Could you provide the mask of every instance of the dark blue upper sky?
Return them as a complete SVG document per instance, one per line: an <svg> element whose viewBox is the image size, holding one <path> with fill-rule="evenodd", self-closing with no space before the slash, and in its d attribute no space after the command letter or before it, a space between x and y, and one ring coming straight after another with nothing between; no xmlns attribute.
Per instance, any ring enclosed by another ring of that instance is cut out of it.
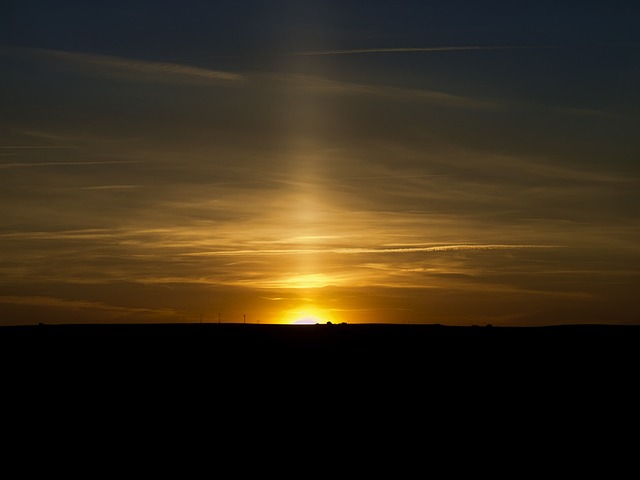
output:
<svg viewBox="0 0 640 480"><path fill-rule="evenodd" d="M517 2L509 1L264 1L257 0L211 1L118 1L102 2L34 0L5 0L0 8L0 44L160 58L176 56L300 50L389 47L415 47L449 45L530 45L640 42L640 7L637 2L619 1L608 2L560 1Z"/></svg>

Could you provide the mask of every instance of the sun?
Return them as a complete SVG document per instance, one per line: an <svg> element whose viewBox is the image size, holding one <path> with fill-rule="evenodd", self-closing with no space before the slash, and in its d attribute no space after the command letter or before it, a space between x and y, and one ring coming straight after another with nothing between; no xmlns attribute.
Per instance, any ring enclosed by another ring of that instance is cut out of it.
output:
<svg viewBox="0 0 640 480"><path fill-rule="evenodd" d="M317 317L311 316L304 316L297 319L290 323L297 325L312 325L322 323L326 323L321 319Z"/></svg>
<svg viewBox="0 0 640 480"><path fill-rule="evenodd" d="M303 307L301 308L293 309L288 311L283 314L281 323L285 324L300 325L310 325L331 323L335 323L334 317L329 310L316 307Z"/></svg>

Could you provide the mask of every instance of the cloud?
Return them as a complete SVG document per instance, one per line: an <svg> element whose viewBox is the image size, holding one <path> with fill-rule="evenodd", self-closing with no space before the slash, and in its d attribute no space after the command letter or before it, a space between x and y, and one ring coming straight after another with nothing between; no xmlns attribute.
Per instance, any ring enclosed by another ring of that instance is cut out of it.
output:
<svg viewBox="0 0 640 480"><path fill-rule="evenodd" d="M453 244L449 245L444 245L417 247L377 248L367 248L351 247L319 249L266 249L262 250L254 249L235 250L183 253L182 256L216 256L271 255L297 255L330 253L337 254L372 254L401 253L434 252L469 250L493 250L516 249L555 248L561 248L564 246L558 245L539 245L517 244Z"/></svg>
<svg viewBox="0 0 640 480"><path fill-rule="evenodd" d="M129 189L133 189L142 188L142 185L95 185L97 186L92 186L78 187L79 189L84 190L110 190Z"/></svg>
<svg viewBox="0 0 640 480"><path fill-rule="evenodd" d="M99 311L115 317L118 316L136 314L150 315L154 317L159 316L171 316L176 315L174 311L167 309L134 308L110 305L100 302L95 302L83 300L71 300L48 296L32 296L6 295L0 297L0 304L6 304L30 306L43 307L51 307L77 311L85 311L93 313Z"/></svg>
<svg viewBox="0 0 640 480"><path fill-rule="evenodd" d="M117 242L123 242L128 239L137 239L146 244L152 241L153 238L164 238L172 235L176 235L180 233L181 229L162 228L140 229L94 228L84 228L82 229L67 230L33 231L0 232L0 238L15 239L20 241L35 240L42 240L46 241L57 240L85 241L92 240L103 240ZM166 239L153 245L165 246ZM189 232L183 232L184 237L188 237Z"/></svg>
<svg viewBox="0 0 640 480"><path fill-rule="evenodd" d="M500 105L493 102L475 99L468 97L431 90L359 83L336 80L316 75L288 74L262 74L256 76L257 81L261 81L267 85L271 83L281 87L284 86L289 92L364 95L385 96L399 100L412 101L420 101L448 106L472 108L496 108Z"/></svg>
<svg viewBox="0 0 640 480"><path fill-rule="evenodd" d="M166 81L179 83L187 81L192 81L222 83L235 83L243 80L245 76L235 73L215 70L175 63L146 61L115 56L92 54L55 50L37 49L25 49L49 59L59 60L73 66L87 68L110 75L123 76L127 78L161 81Z"/></svg>
<svg viewBox="0 0 640 480"><path fill-rule="evenodd" d="M399 53L422 52L464 51L483 50L501 50L510 49L533 48L546 48L538 46L527 47L505 46L442 46L440 47L409 47L387 48L350 49L310 51L292 52L280 54L278 56L311 56L334 55L347 55L373 53Z"/></svg>
<svg viewBox="0 0 640 480"><path fill-rule="evenodd" d="M29 163L25 162L21 163L0 163L0 169L17 168L46 167L55 166L75 166L98 165L128 164L137 163L145 163L142 161L87 161L83 162L35 162Z"/></svg>
<svg viewBox="0 0 640 480"><path fill-rule="evenodd" d="M40 146L34 145L12 145L10 146L0 146L0 149L67 149L78 148L76 147L70 146L48 145L38 145Z"/></svg>
<svg viewBox="0 0 640 480"><path fill-rule="evenodd" d="M516 50L547 49L566 48L571 47L568 45L521 45L517 46L509 45L482 45L450 46L428 47L391 47L350 49L317 50L293 52L289 52L278 54L278 56L320 56L343 55L365 54L386 53L408 53L431 52L481 51L494 50ZM639 44L626 42L617 44L597 44L599 48L605 47L616 48L628 46L636 46Z"/></svg>
<svg viewBox="0 0 640 480"><path fill-rule="evenodd" d="M637 182L637 178L623 175L607 170L590 170L582 166L578 166L553 164L533 156L495 155L482 155L482 161L494 172L509 172L527 177L536 176L542 178L578 182L613 183L626 183ZM466 162L472 163L474 157L478 159L475 154L469 153Z"/></svg>
<svg viewBox="0 0 640 480"><path fill-rule="evenodd" d="M261 87L284 89L288 92L366 95L384 96L407 101L422 101L433 104L473 108L494 108L499 106L491 102L433 90L358 83L333 79L318 75L312 75L277 73L257 73L245 74L211 69L176 63L147 61L114 56L32 48L14 48L14 52L27 52L33 57L59 61L63 65L91 73L111 77L142 81L181 84L196 84L236 85L242 84ZM441 50L455 49L506 48L510 47L440 47ZM39 147L26 146L14 148L72 148L70 147ZM330 52L309 52L308 54L327 54ZM342 52L357 52L357 50L341 51ZM388 49L393 52L402 49Z"/></svg>

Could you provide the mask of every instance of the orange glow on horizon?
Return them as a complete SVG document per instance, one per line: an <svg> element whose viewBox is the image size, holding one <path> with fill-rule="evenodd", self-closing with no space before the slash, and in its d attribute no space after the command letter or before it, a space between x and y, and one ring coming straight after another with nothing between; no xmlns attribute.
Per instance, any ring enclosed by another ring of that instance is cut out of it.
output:
<svg viewBox="0 0 640 480"><path fill-rule="evenodd" d="M290 310L284 313L281 319L280 323L284 324L299 325L307 325L333 323L339 323L332 312L329 310L311 306L307 306Z"/></svg>
<svg viewBox="0 0 640 480"><path fill-rule="evenodd" d="M324 287L330 284L330 277L323 274L305 274L295 276L285 279L281 283L281 285L286 288L301 289L315 289Z"/></svg>

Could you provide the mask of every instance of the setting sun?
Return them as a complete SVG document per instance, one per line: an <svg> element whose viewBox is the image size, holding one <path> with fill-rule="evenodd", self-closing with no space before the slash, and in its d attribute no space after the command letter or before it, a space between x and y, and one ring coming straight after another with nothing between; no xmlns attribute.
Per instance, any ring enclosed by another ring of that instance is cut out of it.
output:
<svg viewBox="0 0 640 480"><path fill-rule="evenodd" d="M324 323L322 320L312 316L306 316L298 319L292 322L293 324L300 325L306 325Z"/></svg>
<svg viewBox="0 0 640 480"><path fill-rule="evenodd" d="M337 323L335 317L329 310L313 307L307 307L305 308L293 309L285 313L282 318L282 323L284 324L307 325L316 324Z"/></svg>

